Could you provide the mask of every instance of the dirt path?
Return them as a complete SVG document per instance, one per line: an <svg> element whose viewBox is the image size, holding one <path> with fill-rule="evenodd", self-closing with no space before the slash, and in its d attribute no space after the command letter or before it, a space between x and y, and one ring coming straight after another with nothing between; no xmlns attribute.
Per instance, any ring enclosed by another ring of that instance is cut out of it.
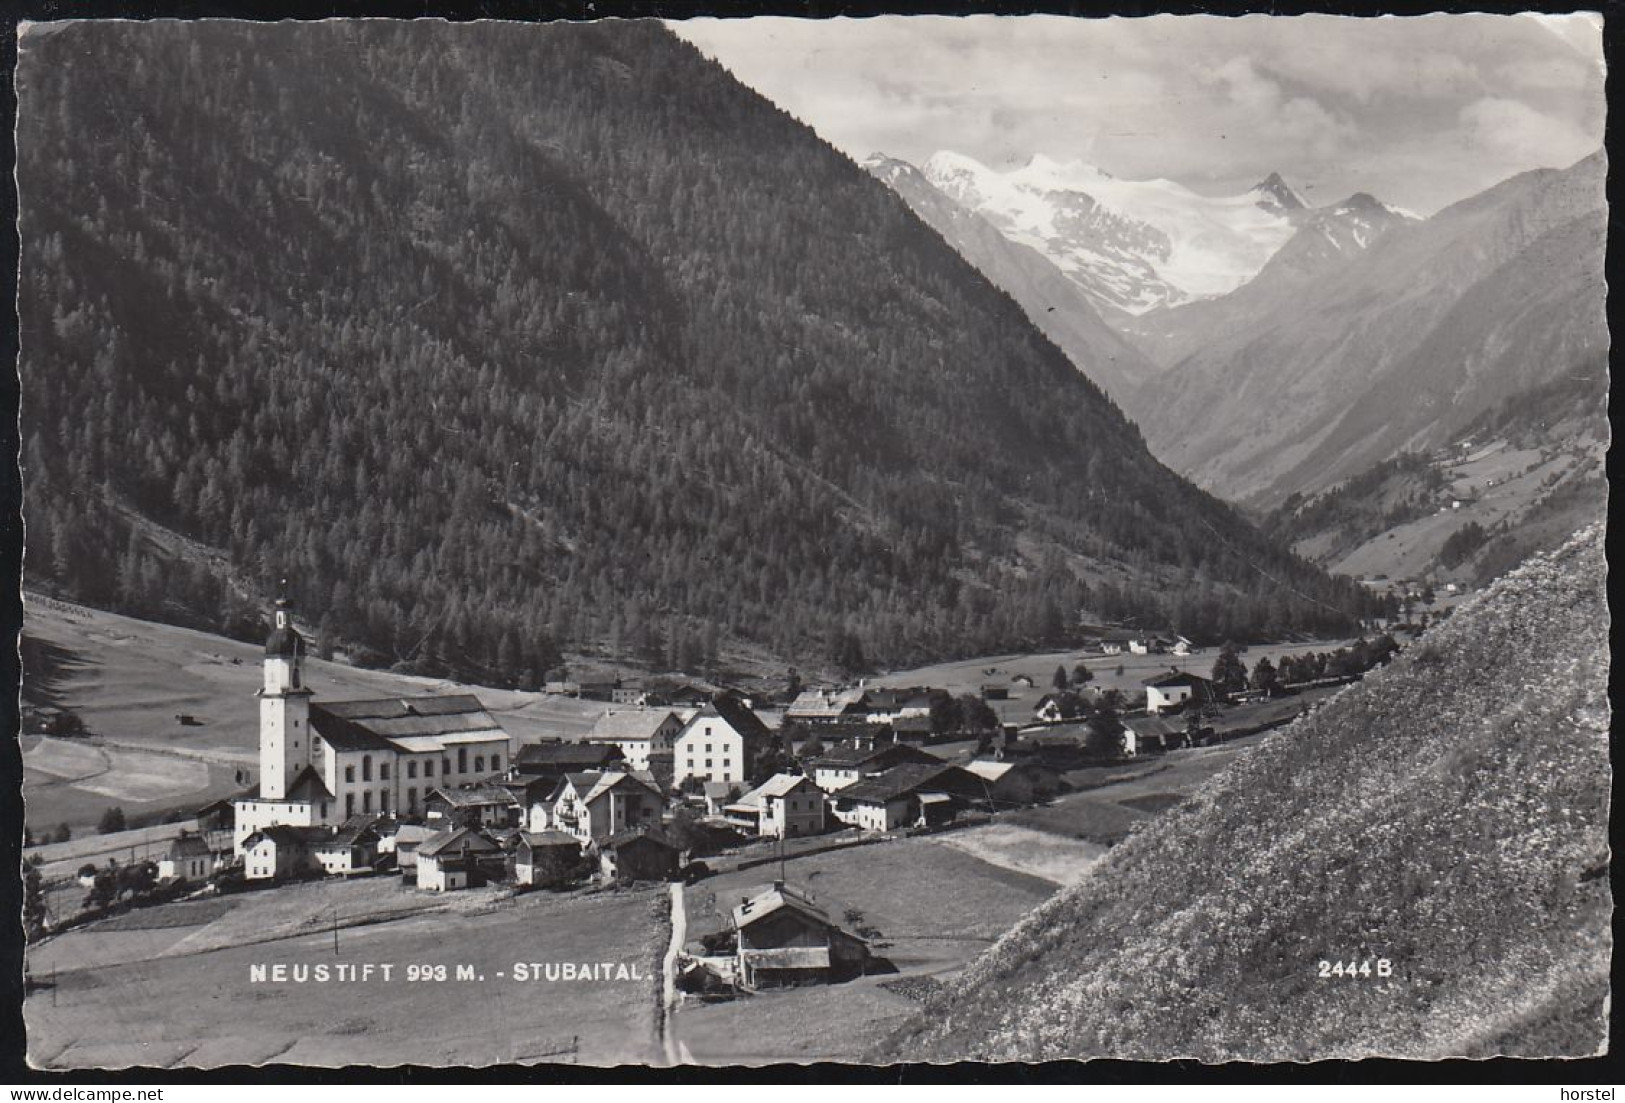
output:
<svg viewBox="0 0 1625 1103"><path fill-rule="evenodd" d="M667 1065L676 1065L691 1062L686 1049L675 1036L674 1013L677 1006L676 971L678 956L686 940L686 913L682 883L673 883L669 886L671 901L671 938L663 963L662 1042Z"/></svg>

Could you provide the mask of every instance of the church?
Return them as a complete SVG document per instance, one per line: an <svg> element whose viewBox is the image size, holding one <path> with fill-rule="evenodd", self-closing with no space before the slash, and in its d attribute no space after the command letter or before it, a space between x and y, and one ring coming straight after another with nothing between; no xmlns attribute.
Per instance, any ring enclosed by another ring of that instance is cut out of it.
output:
<svg viewBox="0 0 1625 1103"><path fill-rule="evenodd" d="M293 625L288 601L277 601L273 628L265 644L263 683L256 695L260 703L259 741L260 781L257 791L235 800L234 848L240 856L245 839L269 826L318 827L339 825L353 816L371 814L420 815L430 791L482 780L507 768L511 757L509 737L473 695L433 695L317 704L304 676L305 641Z"/></svg>

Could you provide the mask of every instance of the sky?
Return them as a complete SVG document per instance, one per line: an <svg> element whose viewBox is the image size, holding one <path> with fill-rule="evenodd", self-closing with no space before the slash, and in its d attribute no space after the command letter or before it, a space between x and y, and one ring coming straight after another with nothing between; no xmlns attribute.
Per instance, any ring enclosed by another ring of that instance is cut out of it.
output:
<svg viewBox="0 0 1625 1103"><path fill-rule="evenodd" d="M1605 108L1600 16L1456 15L1369 19L1328 16L1175 17L1076 19L1063 16L701 20L672 24L676 32L857 161L877 151L918 164L940 148L966 154L998 170L1019 166L1038 153L1059 161L1080 160L1125 179L1169 178L1207 195L1236 194L1277 171L1312 204L1331 203L1359 190L1424 215L1530 168L1567 166L1601 146Z"/></svg>

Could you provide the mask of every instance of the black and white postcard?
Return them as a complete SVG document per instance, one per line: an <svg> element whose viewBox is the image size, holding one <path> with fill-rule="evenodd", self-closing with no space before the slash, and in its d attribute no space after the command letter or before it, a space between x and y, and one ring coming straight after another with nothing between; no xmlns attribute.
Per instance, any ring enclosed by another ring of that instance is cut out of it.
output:
<svg viewBox="0 0 1625 1103"><path fill-rule="evenodd" d="M20 444L26 528L21 736L27 1058L39 1070L252 1066L739 1065L1096 1059L1298 1062L1327 1058L1591 1057L1607 1050L1611 949L1605 530L1608 362L1602 16L1574 15L743 18L539 23L369 19L29 22L17 40Z"/></svg>

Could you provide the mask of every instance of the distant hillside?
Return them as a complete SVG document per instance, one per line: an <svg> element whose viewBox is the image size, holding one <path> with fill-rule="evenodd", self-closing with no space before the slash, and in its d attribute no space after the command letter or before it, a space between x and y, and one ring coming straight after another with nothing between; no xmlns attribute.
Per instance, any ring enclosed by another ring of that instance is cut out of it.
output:
<svg viewBox="0 0 1625 1103"><path fill-rule="evenodd" d="M1084 291L1038 250L1009 239L982 216L956 202L930 183L919 169L899 159L878 155L865 160L864 167L904 199L910 208L994 284L1010 294L1036 326L1060 348L1082 372L1120 403L1153 369L1143 354L1103 320Z"/></svg>
<svg viewBox="0 0 1625 1103"><path fill-rule="evenodd" d="M1610 953L1608 628L1602 525L1496 582L1381 670L1278 733L1108 855L1084 880L1039 908L878 1048L882 1060L1036 1060L1088 1057L1302 1060L1312 1058L1591 1055L1605 1044ZM1319 977L1319 961L1391 961L1392 976Z"/></svg>
<svg viewBox="0 0 1625 1103"><path fill-rule="evenodd" d="M1469 425L1458 442L1427 452L1401 453L1324 492L1306 497L1294 494L1263 519L1264 528L1311 560L1340 572L1361 577L1414 578L1429 576L1482 585L1538 550L1549 550L1606 513L1607 488L1602 469L1609 436L1606 415L1607 368L1601 360L1573 374L1513 395Z"/></svg>
<svg viewBox="0 0 1625 1103"><path fill-rule="evenodd" d="M1586 368L1606 355L1603 266L1606 219L1603 158L1600 152L1565 170L1524 173L1413 226L1389 232L1352 260L1245 311L1244 325L1221 326L1129 400L1130 413L1158 412L1140 419L1155 452L1173 467L1225 497L1271 508L1291 493L1321 490L1403 451L1424 451L1450 443L1481 414L1519 392Z"/></svg>
<svg viewBox="0 0 1625 1103"><path fill-rule="evenodd" d="M1296 231L1248 282L1228 294L1155 310L1120 322L1120 330L1160 367L1172 366L1204 347L1243 334L1298 297L1312 282L1324 279L1394 230L1416 221L1361 192L1340 203L1318 208L1288 208L1295 212ZM1171 380L1149 382L1139 393L1126 395L1125 402L1133 404L1144 394L1149 404L1142 409L1131 405L1132 412L1149 420L1157 416L1156 403ZM1146 384L1152 372L1139 379Z"/></svg>
<svg viewBox="0 0 1625 1103"><path fill-rule="evenodd" d="M261 25L223 22L80 23L21 38L22 370L30 584L98 606L255 637L264 599L282 576L324 647L338 641L364 661L491 684L534 685L567 646L691 670L709 666L728 640L789 662L891 665L1067 638L1078 610L1185 623L1188 635L1345 630L1366 597L1280 550L1225 505L1193 489L1149 456L1136 430L1020 312L875 179L655 23L538 25L363 21Z"/></svg>

